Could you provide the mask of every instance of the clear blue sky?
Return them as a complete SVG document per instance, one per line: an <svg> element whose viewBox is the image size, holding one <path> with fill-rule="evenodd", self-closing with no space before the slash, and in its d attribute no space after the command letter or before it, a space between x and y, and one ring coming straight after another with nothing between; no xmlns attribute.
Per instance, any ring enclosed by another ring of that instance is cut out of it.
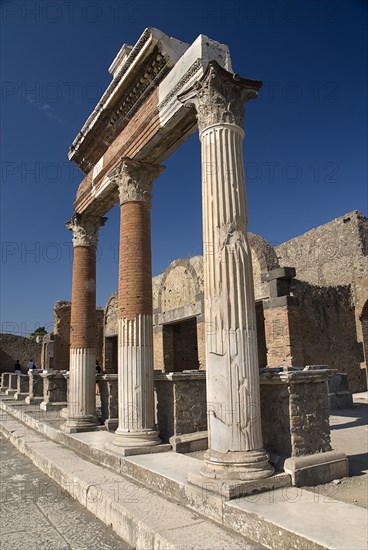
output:
<svg viewBox="0 0 368 550"><path fill-rule="evenodd" d="M242 76L264 81L264 91L258 100L247 104L244 148L249 208L250 230L263 236L273 243L280 243L354 209L367 213L367 114L365 101L367 89L366 52L367 4L364 0L312 1L179 2L109 1L2 1L1 66L2 78L1 225L2 255L1 306L1 331L27 333L42 325L52 330L54 302L71 296L72 257L71 236L64 224L72 215L75 192L84 175L67 161L68 148L112 78L107 69L123 43L134 44L146 27L155 27L189 44L201 33L229 45L234 71ZM167 169L155 185L152 218L153 273L158 275L173 259L202 253L201 211L200 145L196 134L165 162ZM110 292L117 289L118 234L119 230L118 210L116 206L108 215L109 220L101 232L97 272L97 304L103 307Z"/></svg>

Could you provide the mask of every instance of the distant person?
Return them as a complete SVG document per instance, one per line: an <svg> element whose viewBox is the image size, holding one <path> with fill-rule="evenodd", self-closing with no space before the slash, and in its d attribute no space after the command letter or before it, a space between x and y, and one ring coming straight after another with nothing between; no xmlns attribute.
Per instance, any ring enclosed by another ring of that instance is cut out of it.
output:
<svg viewBox="0 0 368 550"><path fill-rule="evenodd" d="M34 359L30 359L27 366L27 370L28 372L32 370L35 370L36 368L36 366L33 360Z"/></svg>
<svg viewBox="0 0 368 550"><path fill-rule="evenodd" d="M18 374L22 374L21 367L19 360L17 359L14 366L14 373Z"/></svg>

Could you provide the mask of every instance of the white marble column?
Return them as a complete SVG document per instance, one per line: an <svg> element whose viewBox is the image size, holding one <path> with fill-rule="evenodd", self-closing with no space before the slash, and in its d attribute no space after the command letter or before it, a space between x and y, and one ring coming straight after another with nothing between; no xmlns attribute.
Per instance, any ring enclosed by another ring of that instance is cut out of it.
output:
<svg viewBox="0 0 368 550"><path fill-rule="evenodd" d="M202 151L202 171L204 287L205 304L207 393L209 448L206 453L202 474L211 478L241 480L252 480L270 476L274 472L262 444L258 355L257 346L254 291L252 273L251 252L247 237L247 212L242 144L244 133L242 127L245 101L256 97L262 82L242 79L223 69L215 62L211 62L200 83L178 98L188 106L196 108Z"/></svg>
<svg viewBox="0 0 368 550"><path fill-rule="evenodd" d="M66 225L73 233L73 246L74 250L72 296L71 317L69 390L66 414L67 421L61 428L67 432L78 432L94 429L98 423L96 412L96 356L97 334L96 305L96 252L99 227L105 223L106 219L94 216L75 214L72 219Z"/></svg>
<svg viewBox="0 0 368 550"><path fill-rule="evenodd" d="M118 384L119 406L119 425L113 441L113 446L133 448L158 445L161 441L155 426L154 404L153 367L152 279L150 219L152 183L159 175L163 167L140 162L125 158L119 167L110 176L118 186L121 210L118 307Z"/></svg>

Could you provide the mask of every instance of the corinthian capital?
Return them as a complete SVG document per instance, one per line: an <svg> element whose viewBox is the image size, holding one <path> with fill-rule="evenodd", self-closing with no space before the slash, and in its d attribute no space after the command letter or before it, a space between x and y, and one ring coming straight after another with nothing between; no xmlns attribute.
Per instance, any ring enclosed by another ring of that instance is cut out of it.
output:
<svg viewBox="0 0 368 550"><path fill-rule="evenodd" d="M256 98L259 90L262 86L262 82L243 78L222 68L216 61L211 61L200 81L195 83L190 89L178 96L178 100L188 107L195 107L197 114L198 125L200 132L209 126L216 124L225 123L235 124L241 127L243 126L244 110L244 104L247 100Z"/></svg>
<svg viewBox="0 0 368 550"><path fill-rule="evenodd" d="M165 167L137 161L127 158L123 158L121 163L113 172L108 175L109 179L115 182L118 187L119 192L120 204L134 201L147 203L150 207L152 196L152 188L153 180L158 177Z"/></svg>
<svg viewBox="0 0 368 550"><path fill-rule="evenodd" d="M103 217L75 213L70 221L66 222L66 227L73 232L73 247L82 246L92 246L97 248L99 227L105 224L107 218Z"/></svg>

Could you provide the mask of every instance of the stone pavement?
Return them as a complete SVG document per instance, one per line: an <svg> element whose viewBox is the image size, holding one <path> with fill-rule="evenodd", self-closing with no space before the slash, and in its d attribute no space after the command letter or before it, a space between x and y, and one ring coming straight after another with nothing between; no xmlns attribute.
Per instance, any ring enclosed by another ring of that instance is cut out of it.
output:
<svg viewBox="0 0 368 550"><path fill-rule="evenodd" d="M147 550L156 548L189 549L253 549L262 547L256 541L276 550L295 548L299 550L343 549L350 550L366 549L367 533L367 514L363 503L337 497L339 490L356 478L346 478L332 487L337 490L335 499L321 492L329 485L318 488L301 488L290 487L227 502L189 485L186 480L188 472L200 467L200 462L191 456L172 453L123 457L104 452L104 442L114 435L101 431L71 435L62 434L58 428L59 419L49 415L36 421L32 407L25 407L10 399L2 398L1 430L20 451L32 458L35 464L48 474L67 491L71 492L71 485L76 484L79 489L79 501L136 548ZM356 407L332 416L332 446L348 453L352 473L365 475L364 454L366 447L366 437L364 396L356 396ZM120 486L123 492L116 491Z"/></svg>
<svg viewBox="0 0 368 550"><path fill-rule="evenodd" d="M94 547L103 550L127 550L132 548L108 527L80 504L67 492L62 490L60 486L34 466L32 462L18 451L4 437L0 436L1 478L1 494L0 505L1 511L0 524L1 550L24 550L43 549L62 550L66 549L81 550L89 550Z"/></svg>

